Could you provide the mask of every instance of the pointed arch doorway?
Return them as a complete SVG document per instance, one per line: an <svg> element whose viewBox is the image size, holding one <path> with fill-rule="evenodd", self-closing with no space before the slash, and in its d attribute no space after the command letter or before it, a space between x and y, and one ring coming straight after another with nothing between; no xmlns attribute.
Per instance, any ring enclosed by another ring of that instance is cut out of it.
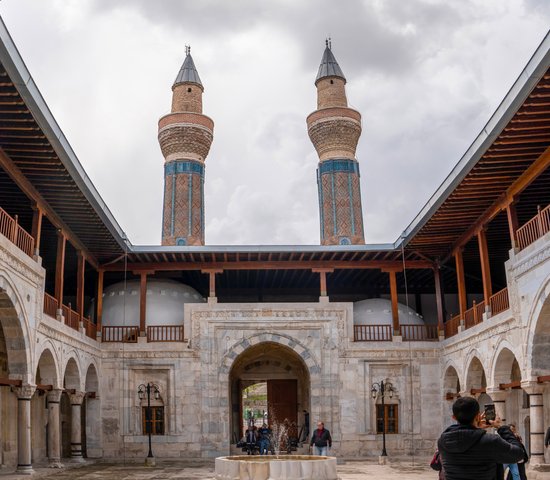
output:
<svg viewBox="0 0 550 480"><path fill-rule="evenodd" d="M311 392L309 371L302 358L289 347L272 342L264 342L249 347L236 358L230 371L231 425L231 443L236 443L244 434L248 421L258 426L265 421L272 427L283 423L286 418L294 426L296 436L304 432L306 417L305 412L310 412Z"/></svg>

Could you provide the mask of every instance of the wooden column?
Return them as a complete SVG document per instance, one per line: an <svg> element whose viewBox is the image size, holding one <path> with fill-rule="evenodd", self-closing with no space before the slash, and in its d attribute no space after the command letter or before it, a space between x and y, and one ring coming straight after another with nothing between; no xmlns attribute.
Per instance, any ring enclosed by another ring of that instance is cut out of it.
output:
<svg viewBox="0 0 550 480"><path fill-rule="evenodd" d="M66 242L66 238L63 232L59 229L58 234L57 247L56 260L55 283L55 297L58 303L58 309L62 308L63 301L64 279L65 252Z"/></svg>
<svg viewBox="0 0 550 480"><path fill-rule="evenodd" d="M147 272L140 272L140 335L145 337L146 331L146 305L147 283Z"/></svg>
<svg viewBox="0 0 550 480"><path fill-rule="evenodd" d="M77 282L76 305L76 309L81 321L83 321L84 309L84 297L85 275L85 263L86 261L82 251L77 251Z"/></svg>
<svg viewBox="0 0 550 480"><path fill-rule="evenodd" d="M209 270L202 270L200 271L204 274L208 274L209 276L209 298L216 298L216 274L220 273L224 273L222 269L211 269L213 270L207 269Z"/></svg>
<svg viewBox="0 0 550 480"><path fill-rule="evenodd" d="M392 317L393 329L394 335L400 335L400 328L398 306L398 298L397 287L396 272L397 271L393 270L388 271L390 283L391 304L392 312Z"/></svg>
<svg viewBox="0 0 550 480"><path fill-rule="evenodd" d="M463 319L464 313L467 309L467 298L465 282L464 266L463 261L462 249L457 249L454 253L455 260L456 266L457 282L458 286L458 295L460 315Z"/></svg>
<svg viewBox="0 0 550 480"><path fill-rule="evenodd" d="M518 221L516 208L515 203L511 202L513 203L508 204L506 208L509 230L509 234L512 247L514 250L516 247L516 233L518 229Z"/></svg>
<svg viewBox="0 0 550 480"><path fill-rule="evenodd" d="M483 228L477 233L479 249L481 266L484 297L485 305L489 305L490 298L492 295L492 288L490 267L489 254L487 245L486 232Z"/></svg>
<svg viewBox="0 0 550 480"><path fill-rule="evenodd" d="M441 336L444 331L444 320L443 301L443 297L441 285L440 270L439 265L436 265L433 270L434 272L435 289L436 301L437 313L438 325L438 329Z"/></svg>
<svg viewBox="0 0 550 480"><path fill-rule="evenodd" d="M99 269L98 274L96 305L97 310L96 317L96 321L97 333L101 332L102 324L102 317L103 295L104 271Z"/></svg>
<svg viewBox="0 0 550 480"><path fill-rule="evenodd" d="M327 282L327 273L331 273L335 270L334 269L326 268L315 268L311 270L313 271L311 272L318 273L319 273L320 277L320 297L327 297L328 295Z"/></svg>
<svg viewBox="0 0 550 480"><path fill-rule="evenodd" d="M31 234L34 239L35 247L35 255L39 256L40 245L42 222L43 214L41 209L35 205L33 208L32 231Z"/></svg>

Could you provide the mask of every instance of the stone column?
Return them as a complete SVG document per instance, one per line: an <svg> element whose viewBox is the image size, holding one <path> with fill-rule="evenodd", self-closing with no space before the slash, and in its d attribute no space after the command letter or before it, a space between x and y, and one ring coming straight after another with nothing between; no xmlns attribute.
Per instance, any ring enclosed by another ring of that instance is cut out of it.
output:
<svg viewBox="0 0 550 480"><path fill-rule="evenodd" d="M18 398L17 425L17 440L18 458L17 473L22 474L30 474L34 473L31 462L31 399L36 388L36 385L23 385L23 386L13 388Z"/></svg>
<svg viewBox="0 0 550 480"><path fill-rule="evenodd" d="M521 385L529 396L530 414L530 444L531 456L530 465L545 464L544 451L544 420L543 397L543 385L534 382L530 382Z"/></svg>
<svg viewBox="0 0 550 480"><path fill-rule="evenodd" d="M60 401L63 390L59 389L54 389L47 394L48 414L48 444L49 466L52 468L62 468L60 446L61 442L60 435Z"/></svg>
<svg viewBox="0 0 550 480"><path fill-rule="evenodd" d="M508 392L506 390L494 389L487 389L487 393L493 401L495 408L495 412L498 417L500 417L504 424L506 422L506 400L508 396Z"/></svg>
<svg viewBox="0 0 550 480"><path fill-rule="evenodd" d="M75 460L83 460L82 451L82 437L81 414L81 409L83 401L85 397L86 392L75 391L75 393L70 393L69 397L71 405L71 458Z"/></svg>

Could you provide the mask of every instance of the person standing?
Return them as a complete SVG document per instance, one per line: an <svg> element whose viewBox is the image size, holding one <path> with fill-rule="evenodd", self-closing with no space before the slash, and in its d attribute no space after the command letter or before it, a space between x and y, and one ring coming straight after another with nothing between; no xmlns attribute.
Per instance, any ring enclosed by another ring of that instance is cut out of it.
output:
<svg viewBox="0 0 550 480"><path fill-rule="evenodd" d="M503 464L515 464L524 458L524 451L519 441L508 426L503 425L499 417L488 423L480 412L479 402L471 397L461 397L455 401L452 408L454 418L458 423L449 427L443 432L438 441L438 447L446 480L493 480L503 478ZM497 434L487 433L485 429L491 427L497 428Z"/></svg>
<svg viewBox="0 0 550 480"><path fill-rule="evenodd" d="M505 464L504 468L508 467L509 471L507 478L507 480L527 480L525 465L525 463L529 460L529 456L520 436L516 429L515 424L509 424L510 429L520 443L524 453L524 458L516 464Z"/></svg>
<svg viewBox="0 0 550 480"><path fill-rule="evenodd" d="M270 445L271 430L269 428L266 423L263 423L262 427L258 430L260 455L267 455Z"/></svg>
<svg viewBox="0 0 550 480"><path fill-rule="evenodd" d="M311 439L310 444L313 448L313 455L328 456L328 450L332 445L332 439L329 430L325 429L323 422L318 422L317 428L313 433Z"/></svg>

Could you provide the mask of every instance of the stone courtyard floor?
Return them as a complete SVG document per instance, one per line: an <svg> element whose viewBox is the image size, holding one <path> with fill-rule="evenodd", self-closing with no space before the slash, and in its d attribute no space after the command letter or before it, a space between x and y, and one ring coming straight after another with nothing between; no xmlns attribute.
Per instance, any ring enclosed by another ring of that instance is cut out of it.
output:
<svg viewBox="0 0 550 480"><path fill-rule="evenodd" d="M213 479L214 462L207 462L199 461L179 461L161 462L155 467L146 467L136 464L118 464L96 463L62 469L36 468L36 472L32 477L15 474L0 469L0 480L6 480L32 478L49 478L57 480L70 480L74 479L91 480L158 480L162 479L183 480L192 480ZM380 466L372 462L362 461L348 461L338 467L338 473L341 480L361 480L369 477L378 480L404 480L437 479L437 473L425 466L412 466L408 464L399 464Z"/></svg>
<svg viewBox="0 0 550 480"><path fill-rule="evenodd" d="M77 466L71 465L62 469L52 469L45 467L35 468L35 474L31 476L17 475L4 469L0 469L0 480L4 480L48 478L52 480L71 480L75 479L90 480L195 480L212 480L214 465L212 461L195 460L197 461L182 460L182 461L162 461L155 467L146 467L141 464L129 463L125 464L99 463L89 463ZM347 461L338 466L338 475L341 480L362 480L369 478L380 480L437 480L437 473L426 466L429 459L420 459L414 467L410 462L397 462L390 465L381 466L371 461L366 460L362 461L353 460ZM550 472L546 473L533 473L529 475L529 480L550 480Z"/></svg>

